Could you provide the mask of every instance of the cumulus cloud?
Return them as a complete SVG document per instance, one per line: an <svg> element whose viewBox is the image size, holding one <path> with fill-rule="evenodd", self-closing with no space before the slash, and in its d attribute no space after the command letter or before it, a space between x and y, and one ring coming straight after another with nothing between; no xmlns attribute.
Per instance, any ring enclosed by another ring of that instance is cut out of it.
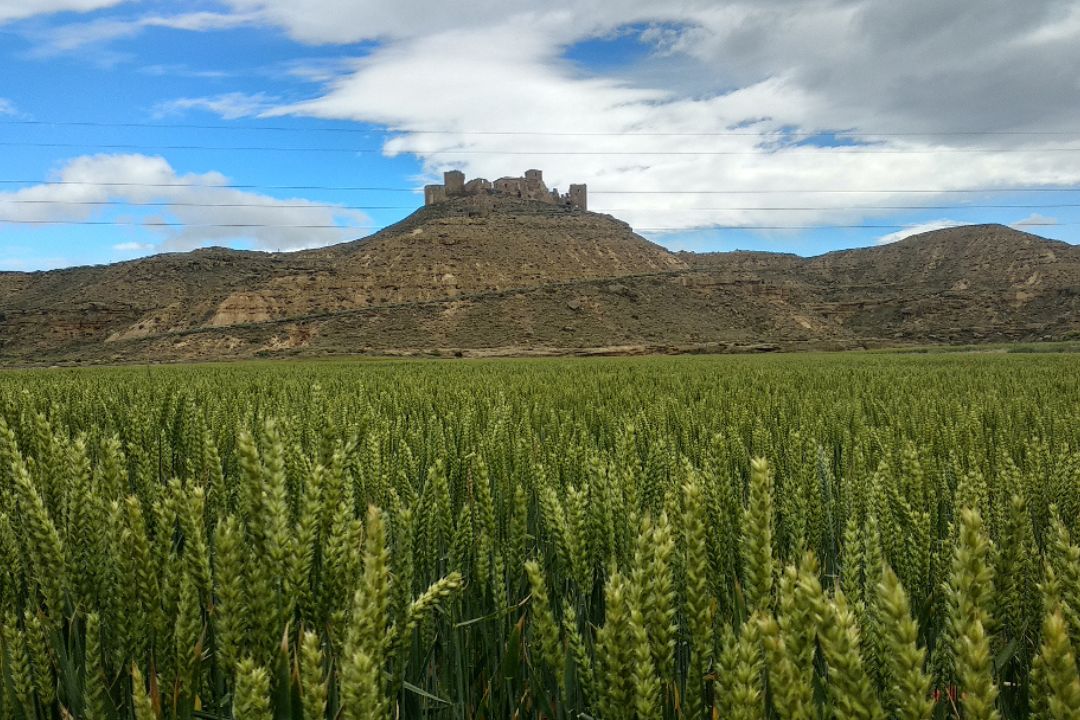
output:
<svg viewBox="0 0 1080 720"><path fill-rule="evenodd" d="M430 176L454 166L473 176L497 177L535 167L547 169L549 183L565 188L569 182L588 181L593 209L615 212L639 228L689 229L712 226L794 225L855 222L876 215L862 206L911 202L910 190L936 191L1080 181L1080 170L1066 153L1002 154L939 141L904 136L855 148L799 144L787 133L791 127L813 130L842 125L841 117L827 124L828 96L811 92L792 74L779 74L727 92L693 98L612 78L584 76L560 61L544 36L531 31L534 18L491 28L466 29L390 43L358 62L353 70L330 83L321 97L268 112L382 123L402 131L384 145L387 155L411 153L421 157ZM703 190L679 195L658 194L668 190ZM514 134L482 134L510 129ZM916 198L933 199L933 192Z"/></svg>
<svg viewBox="0 0 1080 720"><path fill-rule="evenodd" d="M416 154L430 179L451 167L491 178L540 166L554 186L587 180L593 209L615 212L639 228L689 229L714 226L797 225L858 222L892 214L876 207L957 198L948 191L1080 183L1074 153L1056 151L1074 138L1038 133L1075 128L1071 94L1060 91L1060 68L1080 63L1080 44L1065 44L1048 56L1006 42L1051 26L1065 2L997 3L992 14L974 2L851 0L803 3L796 9L781 0L680 3L676 8L647 2L482 2L451 6L437 2L401 5L347 0L229 0L233 8L281 26L303 42L324 43L379 39L379 47L324 83L324 90L310 100L276 108L261 115L297 115L385 124L399 132L384 145L387 155ZM634 26L641 42L654 48L641 67L678 57L692 80L664 83L645 72L590 74L564 59L567 47ZM856 146L836 147L829 133L840 130L859 134ZM664 190L706 191L673 195Z"/></svg>
<svg viewBox="0 0 1080 720"><path fill-rule="evenodd" d="M538 4L521 0L478 0L466 4L421 0L404 4L365 0L225 0L237 13L281 26L294 37L308 43L348 43L373 39L392 44L446 34L462 40L449 52L483 57L495 65L522 56L538 60L537 50L552 60L565 46L636 24L650 25L643 38L658 45L665 54L677 53L696 60L702 92L745 87L769 78L788 77L801 89L825 96L819 116L825 127L916 131L1017 129L1023 124L1070 126L1073 104L1060 92L1062 67L1075 66L1080 48L1062 43L1051 53L1032 53L1032 47L1072 36L1080 20L1072 0L991 0L992 10L981 0L891 2L887 0L815 0L793 4L785 0L688 0L678 3L659 3L649 0L598 0L588 3L554 0ZM497 34L512 29L523 47L511 57L474 41L478 34ZM429 71L445 76L439 64L450 56L430 57Z"/></svg>
<svg viewBox="0 0 1080 720"><path fill-rule="evenodd" d="M283 251L326 245L358 237L360 229L370 228L369 218L363 213L299 198L281 199L228 187L229 179L217 172L179 174L163 158L144 155L97 155L78 157L64 164L49 182L0 194L0 215L14 227L25 224L73 223L95 221L111 203L120 203L129 211L142 204L154 207L159 213L119 222L139 227L152 239L120 243L113 248L122 252L141 252L152 248L162 250L185 250L209 244L246 240L258 249Z"/></svg>
<svg viewBox="0 0 1080 720"><path fill-rule="evenodd" d="M0 97L0 115L16 115L17 113L16 107L12 101L8 99Z"/></svg>
<svg viewBox="0 0 1080 720"><path fill-rule="evenodd" d="M964 225L964 223L948 219L940 219L914 225L905 228L896 232L891 233L878 238L877 243L880 245L893 243L911 236L936 230Z"/></svg>
<svg viewBox="0 0 1080 720"><path fill-rule="evenodd" d="M272 92L180 98L157 107L161 114L201 108L226 117L293 115L383 124L399 131L385 144L386 155L414 154L422 160L426 180L451 167L489 178L543 167L550 185L589 182L592 208L616 213L640 228L683 230L721 226L853 224L891 215L886 206L957 199L950 191L1080 184L1075 148L1075 78L1061 70L1080 65L1080 15L1073 0L906 0L685 0L674 4L645 0L546 0L476 0L472 2L355 0L221 0L227 11L147 16L126 21L100 20L58 34L51 46L69 49L123 37L153 26L199 31L258 24L280 27L295 40L315 46L375 41L374 50L347 61L301 66L295 74L323 87L307 101L277 106ZM569 51L583 41L615 37L640 43L645 52L628 67L591 72L586 64L568 62ZM848 146L835 147L836 131L849 132Z"/></svg>

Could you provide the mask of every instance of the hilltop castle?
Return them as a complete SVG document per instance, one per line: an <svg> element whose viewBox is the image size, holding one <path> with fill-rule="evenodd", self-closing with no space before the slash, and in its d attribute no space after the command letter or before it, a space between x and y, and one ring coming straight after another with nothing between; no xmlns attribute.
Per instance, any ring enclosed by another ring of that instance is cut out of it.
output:
<svg viewBox="0 0 1080 720"><path fill-rule="evenodd" d="M471 179L467 183L462 172L456 170L444 172L444 184L425 185L425 207L460 197L493 195L535 201L587 211L587 189L585 184L571 184L568 193L560 194L557 189L548 189L543 180L541 170L531 169L526 171L524 177L505 177L492 182L482 178Z"/></svg>

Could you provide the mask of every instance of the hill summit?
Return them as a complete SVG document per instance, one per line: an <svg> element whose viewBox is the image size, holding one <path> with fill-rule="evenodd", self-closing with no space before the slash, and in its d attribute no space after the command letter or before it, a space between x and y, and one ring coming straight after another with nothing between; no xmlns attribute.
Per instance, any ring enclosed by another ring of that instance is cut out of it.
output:
<svg viewBox="0 0 1080 720"><path fill-rule="evenodd" d="M258 253L215 248L155 256L118 264L32 273L0 273L0 363L12 364L237 358L269 355L610 353L860 347L922 343L1080 338L1080 248L997 225L967 226L917 235L893 244L807 258L773 253L673 253L635 234L625 222L583 209L584 190L577 201L536 185L529 191L528 175L521 179L525 197L481 185L478 191L439 195L405 219L365 239L314 250L289 253Z"/></svg>

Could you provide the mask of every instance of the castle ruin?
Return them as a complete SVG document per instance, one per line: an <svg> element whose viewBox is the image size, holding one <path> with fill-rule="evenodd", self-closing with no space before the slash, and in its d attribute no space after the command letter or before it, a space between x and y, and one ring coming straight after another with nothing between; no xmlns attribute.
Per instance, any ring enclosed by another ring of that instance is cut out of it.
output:
<svg viewBox="0 0 1080 720"><path fill-rule="evenodd" d="M486 196L490 195L542 202L547 204L587 211L587 188L585 184L571 184L568 193L561 194L554 188L549 190L544 183L541 170L531 169L526 171L524 177L504 177L492 182L482 178L473 179L466 182L464 174L456 170L444 172L444 183L425 186L425 206L438 204L455 198L464 197Z"/></svg>

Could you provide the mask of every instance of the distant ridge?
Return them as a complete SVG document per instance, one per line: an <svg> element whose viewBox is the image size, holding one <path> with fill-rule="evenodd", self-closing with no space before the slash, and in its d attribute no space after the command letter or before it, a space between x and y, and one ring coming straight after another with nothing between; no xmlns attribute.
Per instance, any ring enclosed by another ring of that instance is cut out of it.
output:
<svg viewBox="0 0 1080 720"><path fill-rule="evenodd" d="M421 208L404 220L368 238L316 250L271 254L214 248L163 255L118 264L33 273L0 273L0 362L7 365L355 354L546 354L766 350L1080 338L1080 248L997 225L974 225L923 233L889 245L830 253L810 258L761 252L673 253L642 238L618 219L568 206L518 199L485 196L454 198Z"/></svg>

